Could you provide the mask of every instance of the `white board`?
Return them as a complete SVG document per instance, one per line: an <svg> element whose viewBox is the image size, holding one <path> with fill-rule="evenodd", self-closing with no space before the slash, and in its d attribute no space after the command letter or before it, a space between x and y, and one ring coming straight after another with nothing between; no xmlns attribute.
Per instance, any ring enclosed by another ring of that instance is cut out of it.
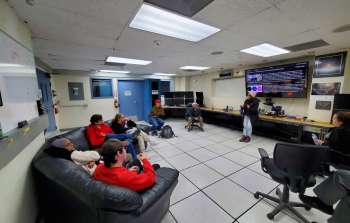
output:
<svg viewBox="0 0 350 223"><path fill-rule="evenodd" d="M38 91L38 87L33 53L8 36L0 30L0 89L3 101L3 105L0 109L0 122L4 133L16 128L19 121L28 120L32 119L38 116L36 105L36 100Z"/></svg>
<svg viewBox="0 0 350 223"><path fill-rule="evenodd" d="M234 78L230 79L216 80L214 84L214 96L216 97L233 98L231 97L241 98L245 98L246 96L245 79L243 78Z"/></svg>

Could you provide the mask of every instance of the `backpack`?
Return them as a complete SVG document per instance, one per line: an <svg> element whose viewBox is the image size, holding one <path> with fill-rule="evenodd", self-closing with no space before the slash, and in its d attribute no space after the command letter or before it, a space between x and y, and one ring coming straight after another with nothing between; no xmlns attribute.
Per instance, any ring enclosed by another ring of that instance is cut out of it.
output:
<svg viewBox="0 0 350 223"><path fill-rule="evenodd" d="M159 136L162 138L167 138L165 139L172 138L174 135L175 137L175 135L172 129L169 125L166 125L161 128Z"/></svg>

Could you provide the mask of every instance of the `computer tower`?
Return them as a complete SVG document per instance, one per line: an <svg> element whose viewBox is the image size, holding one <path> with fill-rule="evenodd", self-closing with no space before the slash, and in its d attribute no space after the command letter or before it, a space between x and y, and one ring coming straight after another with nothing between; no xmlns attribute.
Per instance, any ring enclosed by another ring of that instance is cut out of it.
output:
<svg viewBox="0 0 350 223"><path fill-rule="evenodd" d="M192 91L188 91L186 92L185 93L185 105L187 105L187 104L195 102L194 97L194 93Z"/></svg>
<svg viewBox="0 0 350 223"><path fill-rule="evenodd" d="M204 104L204 96L203 92L196 92L196 103L197 103L201 106L205 105Z"/></svg>
<svg viewBox="0 0 350 223"><path fill-rule="evenodd" d="M181 106L185 105L185 92L179 91L178 92L174 92L174 105L177 106Z"/></svg>

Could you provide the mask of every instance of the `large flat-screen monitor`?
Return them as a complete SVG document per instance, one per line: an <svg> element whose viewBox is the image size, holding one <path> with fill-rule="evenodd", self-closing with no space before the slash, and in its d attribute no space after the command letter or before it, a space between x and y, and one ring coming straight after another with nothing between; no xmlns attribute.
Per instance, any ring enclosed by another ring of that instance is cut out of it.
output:
<svg viewBox="0 0 350 223"><path fill-rule="evenodd" d="M301 62L297 63L275 66L253 69L249 69L245 71L246 89L247 92L253 92L257 93L257 96L264 97L279 97L298 98L302 98L307 97L307 81L308 69L309 65L308 62Z"/></svg>

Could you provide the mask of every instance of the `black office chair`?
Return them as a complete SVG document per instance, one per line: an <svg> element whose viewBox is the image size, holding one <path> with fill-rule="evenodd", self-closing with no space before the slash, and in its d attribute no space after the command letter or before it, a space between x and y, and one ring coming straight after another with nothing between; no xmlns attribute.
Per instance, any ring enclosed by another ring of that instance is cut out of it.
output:
<svg viewBox="0 0 350 223"><path fill-rule="evenodd" d="M198 120L192 119L191 123L190 125L186 124L185 127L186 129L187 127L188 131L190 131L194 128L200 128L198 129L203 130L200 126ZM189 116L190 118L190 114L192 107L192 103L189 103L186 107L185 118L187 122L188 120Z"/></svg>
<svg viewBox="0 0 350 223"><path fill-rule="evenodd" d="M323 149L317 146L315 146L282 143L277 143L274 150L274 157L270 158L265 150L261 148L258 149L261 156L261 162L262 170L270 175L274 181L283 184L283 193L278 188L276 191L278 198L260 192L256 192L253 197L257 198L262 197L278 203L278 206L271 212L266 215L271 221L282 210L287 209L300 219L303 223L309 223L309 221L300 214L294 207L302 207L308 210L312 209L308 205L301 203L289 201L289 191L301 194L305 193L306 188L314 186L316 183L315 175L320 172L321 166L324 160L325 153Z"/></svg>

